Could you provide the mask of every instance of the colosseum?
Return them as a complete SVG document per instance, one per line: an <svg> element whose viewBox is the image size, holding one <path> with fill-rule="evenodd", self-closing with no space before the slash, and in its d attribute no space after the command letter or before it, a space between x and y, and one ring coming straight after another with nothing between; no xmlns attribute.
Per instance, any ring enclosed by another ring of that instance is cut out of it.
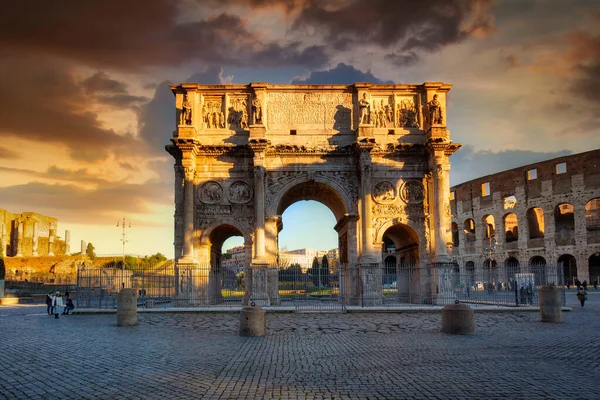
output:
<svg viewBox="0 0 600 400"><path fill-rule="evenodd" d="M489 175L451 187L452 233L453 256L462 276L467 276L472 281L492 279L499 276L510 276L514 273L540 271L555 265L562 274L563 282L586 281L590 283L600 278L600 149L553 159Z"/></svg>

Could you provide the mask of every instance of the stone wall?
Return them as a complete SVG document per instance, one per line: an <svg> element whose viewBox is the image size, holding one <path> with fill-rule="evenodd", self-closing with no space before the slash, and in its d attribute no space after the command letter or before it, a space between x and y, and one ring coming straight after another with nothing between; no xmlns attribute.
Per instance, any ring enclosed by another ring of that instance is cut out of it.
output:
<svg viewBox="0 0 600 400"><path fill-rule="evenodd" d="M5 256L41 256L64 255L68 244L57 235L57 229L58 219L31 212L25 212L21 214L14 214L0 208L0 245Z"/></svg>
<svg viewBox="0 0 600 400"><path fill-rule="evenodd" d="M6 281L21 281L38 282L60 284L75 284L77 280L77 265L82 261L80 256L40 256L36 257L8 257L4 258L6 267Z"/></svg>
<svg viewBox="0 0 600 400"><path fill-rule="evenodd" d="M579 280L592 280L597 276L600 265L600 178L600 149L558 158L482 177L450 188L455 200L451 200L453 256L463 270L468 261L480 267L489 256L484 254L491 242L488 231L494 235L498 243L492 257L502 269L507 259L514 258L522 266L543 261L548 265L556 265L561 261L571 265ZM483 193L485 185L489 185L489 193ZM475 228L473 233L469 227L472 223Z"/></svg>

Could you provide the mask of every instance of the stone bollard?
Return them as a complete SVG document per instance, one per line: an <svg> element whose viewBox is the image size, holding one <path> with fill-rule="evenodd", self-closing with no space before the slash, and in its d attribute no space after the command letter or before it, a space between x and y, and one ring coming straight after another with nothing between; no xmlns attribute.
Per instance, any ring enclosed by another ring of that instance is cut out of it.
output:
<svg viewBox="0 0 600 400"><path fill-rule="evenodd" d="M242 336L252 337L257 336L264 336L266 333L266 311L257 306L244 306L240 315L240 324L239 335Z"/></svg>
<svg viewBox="0 0 600 400"><path fill-rule="evenodd" d="M554 286L544 286L539 289L539 299L541 322L562 323L562 305L561 290Z"/></svg>
<svg viewBox="0 0 600 400"><path fill-rule="evenodd" d="M136 294L134 289L125 288L120 290L117 299L117 326L132 326L137 324L137 307Z"/></svg>
<svg viewBox="0 0 600 400"><path fill-rule="evenodd" d="M474 323L474 311L466 304L460 304L449 304L444 306L442 310L442 332L452 334L472 334L475 332Z"/></svg>

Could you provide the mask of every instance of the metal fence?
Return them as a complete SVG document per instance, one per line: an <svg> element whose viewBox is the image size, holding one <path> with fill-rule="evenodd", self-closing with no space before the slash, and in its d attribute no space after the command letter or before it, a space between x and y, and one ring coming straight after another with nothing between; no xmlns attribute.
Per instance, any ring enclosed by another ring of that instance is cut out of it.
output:
<svg viewBox="0 0 600 400"><path fill-rule="evenodd" d="M290 308L300 311L344 311L348 306L371 307L399 307L448 304L457 301L473 304L507 306L537 306L539 302L538 292L540 287L551 283L563 288L563 276L561 267L542 265L497 267L485 265L461 267L447 264L433 265L402 265L370 264L366 265L342 265L335 268L317 268L303 269L298 266L287 267L271 266L267 279L270 289L264 292L270 306ZM122 287L133 288L137 293L138 307L239 307L252 301L266 301L255 292L251 295L247 293L247 279L251 279L251 271L245 267L234 268L176 264L172 260L154 265L138 265L124 269L116 265L97 267L81 266L78 271L77 284L77 306L83 308L115 308L118 292Z"/></svg>

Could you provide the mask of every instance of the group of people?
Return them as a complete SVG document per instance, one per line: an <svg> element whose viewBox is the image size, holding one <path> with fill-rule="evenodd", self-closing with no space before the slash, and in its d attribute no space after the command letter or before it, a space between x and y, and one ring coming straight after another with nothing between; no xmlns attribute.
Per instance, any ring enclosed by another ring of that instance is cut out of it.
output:
<svg viewBox="0 0 600 400"><path fill-rule="evenodd" d="M62 310L62 315L68 315L75 307L73 302L68 291L65 292L64 299L62 295L58 291L54 293L48 292L46 299L47 311L48 315L54 315L55 319L58 319L61 308Z"/></svg>

